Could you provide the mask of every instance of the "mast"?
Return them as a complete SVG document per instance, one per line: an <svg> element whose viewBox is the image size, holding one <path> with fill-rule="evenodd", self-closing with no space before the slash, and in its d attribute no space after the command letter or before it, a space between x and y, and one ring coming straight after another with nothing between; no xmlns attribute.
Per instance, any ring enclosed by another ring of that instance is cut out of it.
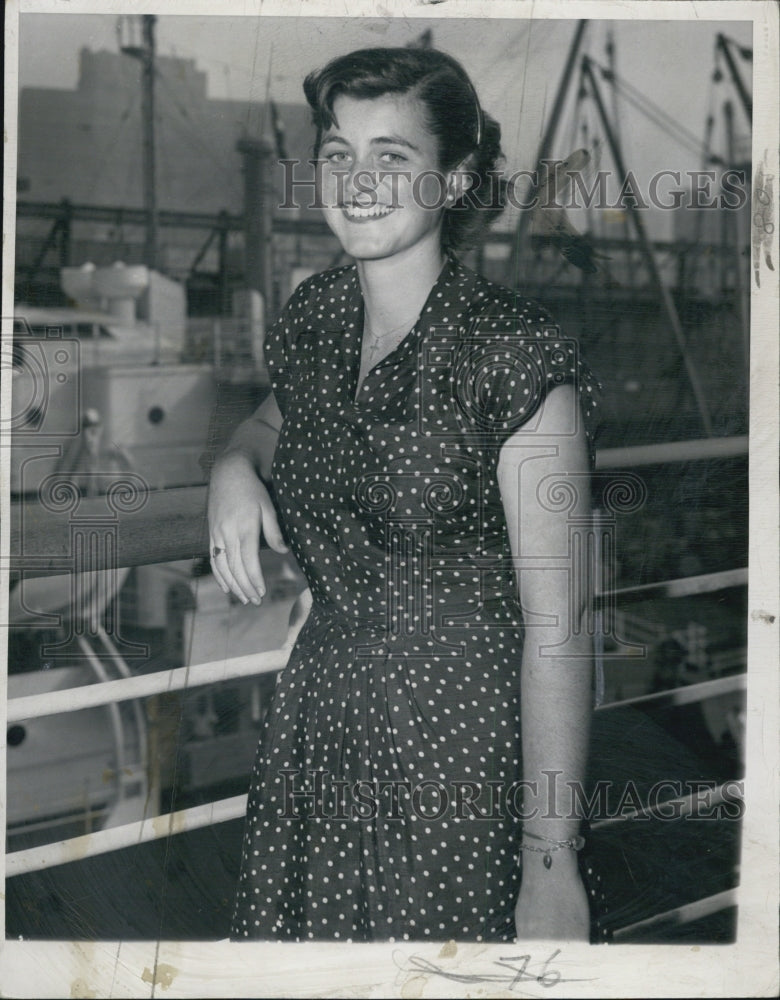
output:
<svg viewBox="0 0 780 1000"><path fill-rule="evenodd" d="M615 140L618 146L622 147L622 140L619 110L619 99L617 83L616 51L613 33L611 29L607 33L606 51L612 100L612 117ZM625 271L631 291L635 290L636 283L633 256L633 250L630 244L630 234L628 216L624 211L622 223L623 237L626 246L625 255Z"/></svg>
<svg viewBox="0 0 780 1000"><path fill-rule="evenodd" d="M724 212L724 217L729 219L728 226L732 252L735 263L735 282L742 334L746 371L749 377L750 328L750 315L749 292L746 288L742 267L743 261L739 220L734 212ZM727 161L730 169L737 167L737 160L734 124L734 111L731 101L727 101L723 104L727 150Z"/></svg>
<svg viewBox="0 0 780 1000"><path fill-rule="evenodd" d="M121 45L122 52L140 61L142 70L142 137L143 159L143 186L144 208L146 217L145 260L147 266L153 269L157 267L158 234L158 213L156 189L155 126L155 25L157 19L155 15L143 15L141 19L142 33L142 45Z"/></svg>
<svg viewBox="0 0 780 1000"><path fill-rule="evenodd" d="M156 19L155 15L143 15L144 58L143 63L143 89L144 109L143 113L144 131L143 147L144 151L144 199L147 216L146 243L146 261L149 268L157 268L158 219L156 189L155 138L155 37L154 30Z"/></svg>
<svg viewBox="0 0 780 1000"><path fill-rule="evenodd" d="M729 40L722 33L718 33L716 43L716 48L722 52L725 58L728 69L737 91L741 103L749 122L752 122L752 100L739 71L729 47ZM751 50L746 50L748 54Z"/></svg>
<svg viewBox="0 0 780 1000"><path fill-rule="evenodd" d="M588 23L587 19L580 19L576 29L567 56L549 119L540 143L535 166L537 169L544 160L549 159L552 147L582 40ZM509 257L509 267L508 284L514 288L518 288L521 256L530 221L531 213L527 208L521 214L516 231L513 250Z"/></svg>
<svg viewBox="0 0 780 1000"><path fill-rule="evenodd" d="M703 386L694 360L689 350L681 323L672 296L664 284L639 210L629 201L630 214L641 252L644 257L652 281L658 293L663 311L671 328L687 372L705 435L710 438L713 434L712 423ZM592 62L588 56L583 56L582 67L592 93L619 176L625 178L627 174L620 145L609 120L592 66Z"/></svg>
<svg viewBox="0 0 780 1000"><path fill-rule="evenodd" d="M262 295L267 317L272 313L272 250L273 228L273 183L271 168L274 149L265 138L252 138L246 137L239 140L236 148L243 158L245 237L245 271L247 287L254 289Z"/></svg>

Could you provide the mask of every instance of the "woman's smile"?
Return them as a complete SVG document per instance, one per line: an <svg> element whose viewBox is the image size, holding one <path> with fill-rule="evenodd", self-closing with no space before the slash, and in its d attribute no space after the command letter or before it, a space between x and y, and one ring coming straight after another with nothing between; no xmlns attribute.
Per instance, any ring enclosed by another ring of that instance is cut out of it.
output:
<svg viewBox="0 0 780 1000"><path fill-rule="evenodd" d="M393 206L377 204L370 205L365 207L354 203L343 205L342 210L346 218L351 222L359 223L381 219L386 217L395 210Z"/></svg>

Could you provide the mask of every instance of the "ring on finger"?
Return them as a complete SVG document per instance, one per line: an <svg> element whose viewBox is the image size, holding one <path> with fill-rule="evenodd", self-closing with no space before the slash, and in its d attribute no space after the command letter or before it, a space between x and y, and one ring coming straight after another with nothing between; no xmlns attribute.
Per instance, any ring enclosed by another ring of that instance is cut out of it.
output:
<svg viewBox="0 0 780 1000"><path fill-rule="evenodd" d="M215 559L219 556L225 552L224 548L215 545L212 549L211 556Z"/></svg>

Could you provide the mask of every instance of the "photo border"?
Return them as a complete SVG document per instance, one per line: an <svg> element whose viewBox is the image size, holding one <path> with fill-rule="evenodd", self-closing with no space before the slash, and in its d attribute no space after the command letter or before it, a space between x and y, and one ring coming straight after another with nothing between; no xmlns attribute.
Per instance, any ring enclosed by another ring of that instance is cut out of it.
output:
<svg viewBox="0 0 780 1000"><path fill-rule="evenodd" d="M498 996L643 997L776 995L778 991L778 668L778 339L778 277L763 268L761 289L751 279L750 540L746 773L737 941L729 945L634 945L594 946L534 942L532 946L459 943L443 956L441 942L380 944L304 944L152 941L144 942L8 942L0 935L0 994L11 997L268 997L355 996L387 997ZM9 0L5 12L5 161L3 215L3 314L12 315L14 267L19 12L56 14L155 13L207 16L470 18L524 18L752 21L754 26L754 82L753 161L778 179L778 6L764 0L708 0L700 3L630 0L511 2L500 0L400 3L351 0L336 5L322 2L201 2L197 0L73 2ZM528 968L540 970L551 955L562 976L577 981L551 989L543 980L496 981L497 962L527 952L533 956ZM0 499L0 552L8 552L10 500L5 488ZM0 581L0 615L8 613L8 567L3 560ZM10 413L10 372L2 371L2 415ZM771 255L778 269L778 209L775 201ZM447 968L456 979L444 979L426 971L426 962ZM9 448L1 448L2 483L8 483ZM2 668L6 672L7 629L0 629ZM5 803L4 747L0 770L0 802ZM0 702L0 723L5 733L6 695Z"/></svg>

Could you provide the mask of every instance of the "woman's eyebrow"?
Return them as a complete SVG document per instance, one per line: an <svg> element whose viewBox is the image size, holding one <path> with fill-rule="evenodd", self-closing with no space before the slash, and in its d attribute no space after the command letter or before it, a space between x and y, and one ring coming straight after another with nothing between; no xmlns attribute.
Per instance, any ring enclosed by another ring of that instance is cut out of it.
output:
<svg viewBox="0 0 780 1000"><path fill-rule="evenodd" d="M400 136L380 136L371 140L371 144L392 144L402 146L416 152L419 152L419 148L412 143Z"/></svg>
<svg viewBox="0 0 780 1000"><path fill-rule="evenodd" d="M419 152L419 148L409 141L399 136L378 136L370 140L371 145L384 145L388 144L399 145L415 152ZM350 145L348 141L339 135L331 134L325 134L321 141L321 145L330 142L335 142L346 146Z"/></svg>

